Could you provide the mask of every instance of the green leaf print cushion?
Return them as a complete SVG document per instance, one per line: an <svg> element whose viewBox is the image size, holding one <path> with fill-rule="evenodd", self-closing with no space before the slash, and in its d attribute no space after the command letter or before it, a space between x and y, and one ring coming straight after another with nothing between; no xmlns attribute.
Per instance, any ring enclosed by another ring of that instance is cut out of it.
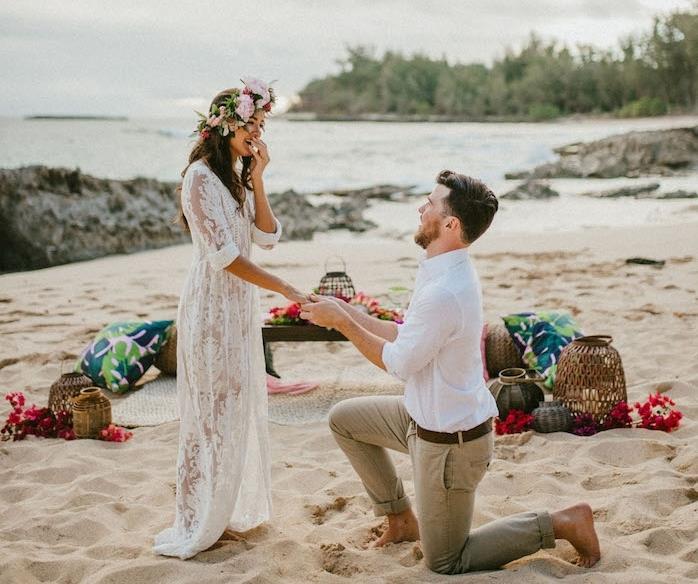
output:
<svg viewBox="0 0 698 584"><path fill-rule="evenodd" d="M542 311L537 313L529 312L514 314L502 317L505 325L519 351L522 355L522 359L528 366L542 374L546 378L545 386L552 389L560 355L565 346L582 335L578 325L571 315L565 312L547 311Z"/></svg>
<svg viewBox="0 0 698 584"><path fill-rule="evenodd" d="M158 352L167 340L174 321L170 320L161 320L157 321L133 321L112 323L101 330L83 352L76 364L75 371L84 373L98 386L120 394L128 391L153 363Z"/></svg>

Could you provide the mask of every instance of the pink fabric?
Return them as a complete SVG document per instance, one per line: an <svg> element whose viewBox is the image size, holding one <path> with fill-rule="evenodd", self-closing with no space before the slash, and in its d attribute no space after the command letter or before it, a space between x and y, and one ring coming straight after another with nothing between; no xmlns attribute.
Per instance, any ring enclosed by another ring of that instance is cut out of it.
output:
<svg viewBox="0 0 698 584"><path fill-rule="evenodd" d="M483 367L483 377L485 381L488 381L490 378L487 367L486 358L486 343L488 328L487 322L485 322L483 328L481 338L481 355Z"/></svg>
<svg viewBox="0 0 698 584"><path fill-rule="evenodd" d="M267 394L277 394L286 393L290 395L299 395L310 391L318 387L318 383L306 382L285 383L278 379L268 374L267 375Z"/></svg>

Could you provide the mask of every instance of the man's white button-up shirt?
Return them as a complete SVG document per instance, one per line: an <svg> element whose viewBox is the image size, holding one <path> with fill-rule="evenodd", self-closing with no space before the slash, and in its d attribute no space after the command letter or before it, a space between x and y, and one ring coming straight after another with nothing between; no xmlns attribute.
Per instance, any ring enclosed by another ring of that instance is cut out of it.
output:
<svg viewBox="0 0 698 584"><path fill-rule="evenodd" d="M480 342L483 326L482 301L479 280L466 248L441 254L422 261L415 282L415 289L403 324L398 326L398 334L395 340L384 344L382 358L388 372L406 382L404 398L407 411L419 426L432 431L451 432L470 429L498 414L496 402L484 382Z"/></svg>

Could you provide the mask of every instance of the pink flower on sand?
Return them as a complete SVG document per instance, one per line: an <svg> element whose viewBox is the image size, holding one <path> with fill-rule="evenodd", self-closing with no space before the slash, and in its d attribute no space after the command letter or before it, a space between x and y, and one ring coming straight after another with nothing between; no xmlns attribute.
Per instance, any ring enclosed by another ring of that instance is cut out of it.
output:
<svg viewBox="0 0 698 584"><path fill-rule="evenodd" d="M246 94L242 94L238 99L238 103L235 112L243 121L248 121L250 117L254 114L255 110L255 106L252 97Z"/></svg>

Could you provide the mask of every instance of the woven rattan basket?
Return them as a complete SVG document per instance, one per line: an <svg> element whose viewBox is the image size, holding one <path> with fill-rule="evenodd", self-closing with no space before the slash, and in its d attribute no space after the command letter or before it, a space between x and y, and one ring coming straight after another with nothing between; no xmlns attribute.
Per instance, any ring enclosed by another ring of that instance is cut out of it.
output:
<svg viewBox="0 0 698 584"><path fill-rule="evenodd" d="M504 324L500 322L488 323L487 328L487 334L485 344L485 356L487 369L491 378L497 378L501 370L524 366L520 355L509 333Z"/></svg>
<svg viewBox="0 0 698 584"><path fill-rule="evenodd" d="M82 390L79 395L74 398L73 405L73 426L75 434L77 438L97 438L100 431L109 425L112 421L110 400L102 394L100 388L96 387L89 387Z"/></svg>
<svg viewBox="0 0 698 584"><path fill-rule="evenodd" d="M560 356L557 369L553 394L554 399L559 400L571 410L571 414L590 413L597 422L601 422L616 404L621 401L627 401L626 383L620 355L611 345L612 337L605 335L598 335L578 338L565 347Z"/></svg>
<svg viewBox="0 0 698 584"><path fill-rule="evenodd" d="M341 262L343 267L341 271L328 271L327 269L329 258L325 264L325 275L322 276L318 288L318 293L322 295L340 297L347 299L351 299L356 294L353 282L346 272L346 265L343 259L338 257Z"/></svg>
<svg viewBox="0 0 698 584"><path fill-rule="evenodd" d="M166 343L162 346L155 359L154 364L160 371L169 375L176 376L177 370L177 332L176 325L174 322L169 333L169 337Z"/></svg>
<svg viewBox="0 0 698 584"><path fill-rule="evenodd" d="M557 400L546 402L540 402L539 407L533 410L533 429L538 432L544 433L559 432L565 432L570 430L572 426L572 416L570 410Z"/></svg>
<svg viewBox="0 0 698 584"><path fill-rule="evenodd" d="M49 391L48 406L53 412L65 411L72 412L73 398L79 394L82 389L93 385L92 380L81 373L75 372L71 372L60 375L62 376L52 384Z"/></svg>

